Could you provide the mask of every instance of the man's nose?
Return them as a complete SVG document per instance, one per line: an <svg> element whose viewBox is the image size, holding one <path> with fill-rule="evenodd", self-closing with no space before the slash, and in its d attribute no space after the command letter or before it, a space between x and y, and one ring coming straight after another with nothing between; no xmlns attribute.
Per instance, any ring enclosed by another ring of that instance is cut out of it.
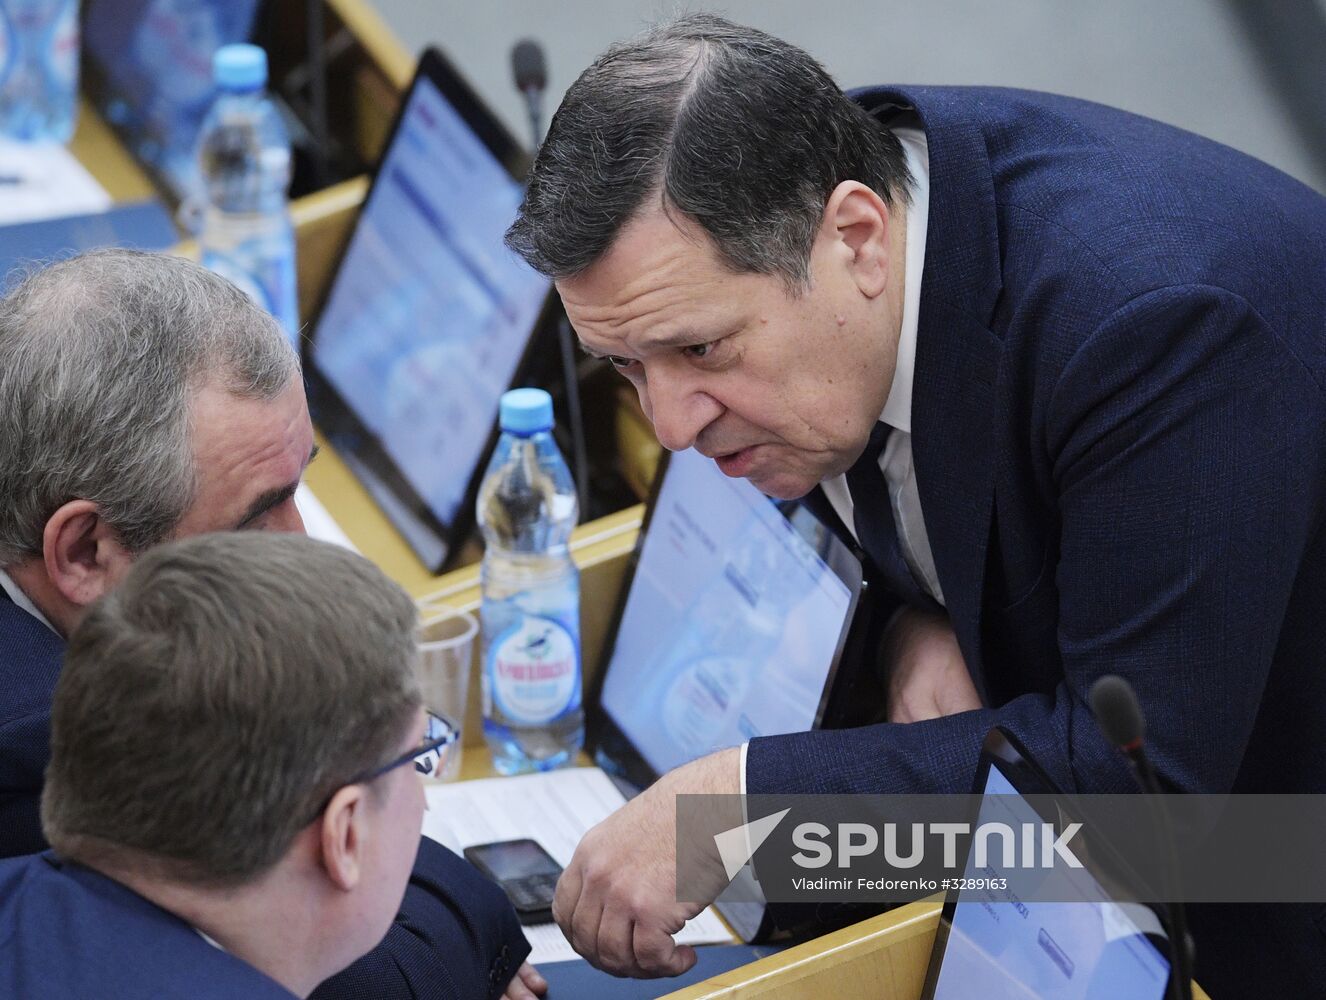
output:
<svg viewBox="0 0 1326 1000"><path fill-rule="evenodd" d="M722 413L722 405L705 391L696 381L685 374L664 369L649 372L642 393L642 405L653 425L659 442L670 451L677 452L693 447L701 431Z"/></svg>

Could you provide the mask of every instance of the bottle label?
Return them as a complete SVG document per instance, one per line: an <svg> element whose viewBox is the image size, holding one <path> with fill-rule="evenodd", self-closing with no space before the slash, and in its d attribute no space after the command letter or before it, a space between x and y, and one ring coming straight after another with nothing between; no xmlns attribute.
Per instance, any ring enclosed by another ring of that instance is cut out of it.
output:
<svg viewBox="0 0 1326 1000"><path fill-rule="evenodd" d="M579 669L577 643L572 633L559 620L535 615L523 615L516 624L497 637L490 647L488 669L494 698L501 713L510 720L525 724L539 724L549 722L570 707L578 691Z"/></svg>

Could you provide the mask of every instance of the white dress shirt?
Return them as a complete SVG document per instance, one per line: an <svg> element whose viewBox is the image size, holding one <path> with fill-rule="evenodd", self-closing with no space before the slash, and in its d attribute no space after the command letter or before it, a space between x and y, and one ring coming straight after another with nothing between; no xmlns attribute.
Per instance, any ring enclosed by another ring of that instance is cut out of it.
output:
<svg viewBox="0 0 1326 1000"><path fill-rule="evenodd" d="M894 376L880 420L893 428L880 459L892 506L902 554L920 587L943 606L944 600L921 510L912 458L911 437L911 406L919 312L919 304L928 219L928 143L921 128L901 127L891 130L901 142L912 177L911 198L906 215L906 239L903 306ZM855 536L852 499L844 475L821 483L821 488L848 530ZM746 794L746 760L749 743L744 743L740 755L740 793Z"/></svg>
<svg viewBox="0 0 1326 1000"><path fill-rule="evenodd" d="M922 514L912 457L911 436L911 409L921 286L928 216L928 147L924 132L917 128L895 128L893 133L901 140L913 181L912 198L906 214L906 236L904 298L894 377L880 420L893 428L880 459L903 557L921 589L943 606L944 600ZM844 475L821 483L821 488L845 526L855 535L852 500Z"/></svg>
<svg viewBox="0 0 1326 1000"><path fill-rule="evenodd" d="M17 606L41 622L58 635L58 631L21 589L17 584L4 570L0 568L0 586Z"/></svg>

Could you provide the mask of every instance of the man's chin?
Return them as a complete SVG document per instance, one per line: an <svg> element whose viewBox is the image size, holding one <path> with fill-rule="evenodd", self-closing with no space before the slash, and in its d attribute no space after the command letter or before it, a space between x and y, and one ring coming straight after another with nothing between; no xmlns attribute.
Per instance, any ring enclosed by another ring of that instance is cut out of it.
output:
<svg viewBox="0 0 1326 1000"><path fill-rule="evenodd" d="M783 473L771 473L764 475L756 472L746 477L748 481L765 495L777 500L794 500L803 497L814 489L818 481L806 477Z"/></svg>
<svg viewBox="0 0 1326 1000"><path fill-rule="evenodd" d="M760 446L752 446L738 451L718 456L713 459L721 472L730 478L744 478L767 496L780 500L791 500L806 496L820 481L808 473L771 468L770 456L767 449Z"/></svg>

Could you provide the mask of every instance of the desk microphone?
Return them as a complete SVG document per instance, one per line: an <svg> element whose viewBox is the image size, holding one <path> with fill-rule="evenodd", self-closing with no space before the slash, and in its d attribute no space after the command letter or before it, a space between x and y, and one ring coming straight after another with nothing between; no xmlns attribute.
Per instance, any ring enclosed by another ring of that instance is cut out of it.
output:
<svg viewBox="0 0 1326 1000"><path fill-rule="evenodd" d="M1127 680L1117 675L1104 675L1093 684L1089 693L1090 706L1105 737L1128 757L1136 782L1144 794L1157 797L1163 794L1155 772L1144 750L1145 719L1134 690ZM1170 992L1174 1000L1192 1000L1192 973L1193 947L1187 931L1185 909L1177 894L1167 905L1172 935L1171 953L1175 966ZM1170 871L1175 872L1177 868L1174 840L1161 799L1154 798L1160 835L1167 850Z"/></svg>
<svg viewBox="0 0 1326 1000"><path fill-rule="evenodd" d="M511 62L515 86L525 97L530 121L532 150L536 151L542 140L542 113L543 93L547 83L547 73L545 56L542 46L532 39L522 39L511 49Z"/></svg>

